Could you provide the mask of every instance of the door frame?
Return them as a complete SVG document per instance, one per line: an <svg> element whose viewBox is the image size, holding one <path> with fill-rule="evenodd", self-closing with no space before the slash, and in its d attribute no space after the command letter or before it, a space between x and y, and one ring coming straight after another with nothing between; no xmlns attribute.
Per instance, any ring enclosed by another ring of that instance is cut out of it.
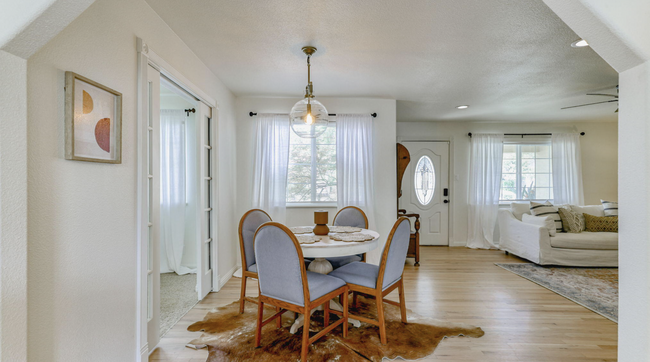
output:
<svg viewBox="0 0 650 362"><path fill-rule="evenodd" d="M137 194L136 226L137 254L136 323L136 362L147 362L150 351L156 346L149 346L147 339L148 306L147 291L148 259L149 211L146 194L148 179L147 161L148 109L149 105L147 72L149 65L158 70L163 75L175 83L210 108L212 112L212 123L211 136L214 143L218 140L219 110L217 102L190 81L149 48L147 44L139 36L136 43L137 59L137 120L136 124L137 132L137 180ZM212 290L217 292L220 288L218 270L218 256L219 243L215 242L210 256L212 260ZM214 147L214 155L211 164L217 178L219 174L219 158L218 147ZM211 194L214 205L219 205L218 194L218 178L212 183ZM218 217L213 217L211 222L216 240L218 229Z"/></svg>
<svg viewBox="0 0 650 362"><path fill-rule="evenodd" d="M432 139L426 139L398 136L397 139L397 143L410 142L447 142L449 145L449 158L448 162L449 168L448 177L449 199L448 232L448 247L466 246L466 242L457 242L454 237L454 231L453 227L454 223L454 215L456 208L455 176L454 147L454 137L443 137Z"/></svg>

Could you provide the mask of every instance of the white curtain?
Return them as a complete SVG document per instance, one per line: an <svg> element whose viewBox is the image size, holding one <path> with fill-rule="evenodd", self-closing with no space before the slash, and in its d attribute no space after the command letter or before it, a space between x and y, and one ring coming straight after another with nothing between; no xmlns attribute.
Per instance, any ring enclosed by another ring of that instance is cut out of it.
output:
<svg viewBox="0 0 650 362"><path fill-rule="evenodd" d="M580 145L580 136L576 133L561 133L559 134L552 134L551 142L552 146L552 154L553 192L555 204L562 204L583 205L584 201Z"/></svg>
<svg viewBox="0 0 650 362"><path fill-rule="evenodd" d="M266 114L260 114L256 119L256 124L254 160L254 172L252 206L266 211L274 221L284 223L286 218L286 194L288 170L290 127L288 115Z"/></svg>
<svg viewBox="0 0 650 362"><path fill-rule="evenodd" d="M164 256L163 265L166 260L168 268L180 275L195 273L197 269L191 269L181 264L182 262L185 243L186 184L186 167L185 114L183 110L161 110L161 206L160 210L161 232L161 249Z"/></svg>
<svg viewBox="0 0 650 362"><path fill-rule="evenodd" d="M468 239L467 246L471 248L484 249L496 248L493 235L497 219L502 172L503 144L504 134L472 134L471 141L469 195Z"/></svg>
<svg viewBox="0 0 650 362"><path fill-rule="evenodd" d="M373 153L373 121L371 115L361 114L339 114L336 118L336 151L337 173L337 205L339 209L346 206L356 206L362 209L368 217L370 225L374 225L374 183L373 164L374 160Z"/></svg>

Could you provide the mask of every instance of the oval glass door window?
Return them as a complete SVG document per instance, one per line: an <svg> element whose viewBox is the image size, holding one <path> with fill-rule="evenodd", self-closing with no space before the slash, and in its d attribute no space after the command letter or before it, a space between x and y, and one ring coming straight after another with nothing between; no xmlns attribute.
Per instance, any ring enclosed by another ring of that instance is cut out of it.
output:
<svg viewBox="0 0 650 362"><path fill-rule="evenodd" d="M434 195L435 189L435 172L432 161L429 157L425 155L420 158L416 164L414 178L414 183L416 196L419 202L424 206L428 205L431 201Z"/></svg>

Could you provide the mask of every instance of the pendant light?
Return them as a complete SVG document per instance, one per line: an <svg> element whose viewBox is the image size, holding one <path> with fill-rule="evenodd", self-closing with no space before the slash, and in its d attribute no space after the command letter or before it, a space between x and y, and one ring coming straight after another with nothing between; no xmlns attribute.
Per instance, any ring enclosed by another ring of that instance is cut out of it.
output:
<svg viewBox="0 0 650 362"><path fill-rule="evenodd" d="M315 99L313 93L313 88L310 76L310 59L317 49L311 46L306 46L301 49L307 56L308 82L304 99L296 103L291 110L290 115L290 122L292 130L300 137L305 138L314 138L324 133L328 126L329 122L328 112L324 105Z"/></svg>

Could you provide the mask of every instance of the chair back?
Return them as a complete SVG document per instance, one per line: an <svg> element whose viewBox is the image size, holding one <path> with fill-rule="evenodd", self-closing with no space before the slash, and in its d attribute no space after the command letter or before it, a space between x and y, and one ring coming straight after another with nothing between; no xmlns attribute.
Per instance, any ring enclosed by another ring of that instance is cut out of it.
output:
<svg viewBox="0 0 650 362"><path fill-rule="evenodd" d="M240 220L239 229L240 249L241 251L242 263L245 267L244 270L248 270L251 265L256 264L254 249L254 235L259 226L267 222L272 221L269 215L261 209L252 209L245 213Z"/></svg>
<svg viewBox="0 0 650 362"><path fill-rule="evenodd" d="M333 223L334 226L345 226L356 227L366 229L368 228L368 220L366 215L360 208L353 206L347 206L338 211L334 218Z"/></svg>
<svg viewBox="0 0 650 362"><path fill-rule="evenodd" d="M255 235L255 242L254 247L257 264L260 293L265 296L281 300L295 305L304 306L305 301L309 301L309 294L306 271L301 248L293 233L285 226L276 222L268 222L259 227Z"/></svg>
<svg viewBox="0 0 650 362"><path fill-rule="evenodd" d="M409 219L405 217L400 217L394 225L387 239L382 256L377 283L384 289L400 279L403 273L405 261L410 239L410 232L411 228Z"/></svg>

